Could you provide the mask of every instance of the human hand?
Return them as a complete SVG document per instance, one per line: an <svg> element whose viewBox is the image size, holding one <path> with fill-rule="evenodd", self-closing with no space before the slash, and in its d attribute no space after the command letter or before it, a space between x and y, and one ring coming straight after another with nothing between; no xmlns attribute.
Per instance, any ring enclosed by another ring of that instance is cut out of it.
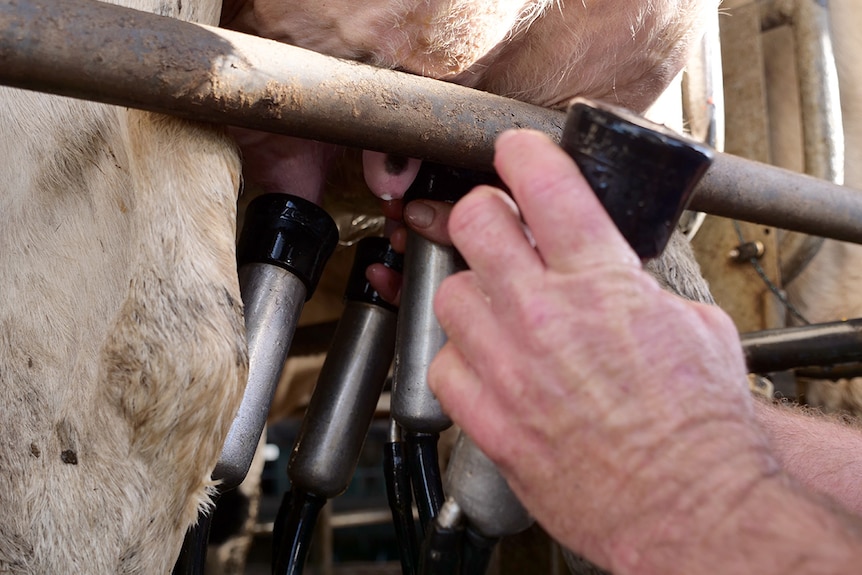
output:
<svg viewBox="0 0 862 575"><path fill-rule="evenodd" d="M382 211L388 222L387 228L391 245L396 252L404 253L408 228L431 241L446 246L452 246L448 230L448 218L453 205L448 202L419 199L415 199L404 205L403 197L416 178L421 166L421 161L375 152L363 151L363 169L367 185L372 193L382 200ZM402 275L380 264L374 264L367 269L366 276L373 288L387 301L395 305L399 305Z"/></svg>
<svg viewBox="0 0 862 575"><path fill-rule="evenodd" d="M446 411L498 466L524 504L554 537L599 564L622 574L650 563L656 553L680 552L690 537L707 537L695 519L722 517L752 485L777 469L765 440L754 423L752 406L745 382L745 367L736 328L720 309L686 301L662 291L621 236L569 157L546 137L529 131L502 134L497 143L495 165L513 198L492 187L479 187L455 205L449 220L450 237L472 269L445 279L435 299L435 311L449 339L430 367L429 383Z"/></svg>
<svg viewBox="0 0 862 575"><path fill-rule="evenodd" d="M429 200L416 200L409 202L403 212L403 226L402 222L402 200L393 200L385 204L384 211L389 219L399 224L389 234L390 243L395 251L403 254L406 246L407 226L431 241L444 245L451 245L448 230L448 218L453 204ZM396 306L400 304L400 292L402 285L402 274L382 264L372 264L366 271L366 278L383 299Z"/></svg>

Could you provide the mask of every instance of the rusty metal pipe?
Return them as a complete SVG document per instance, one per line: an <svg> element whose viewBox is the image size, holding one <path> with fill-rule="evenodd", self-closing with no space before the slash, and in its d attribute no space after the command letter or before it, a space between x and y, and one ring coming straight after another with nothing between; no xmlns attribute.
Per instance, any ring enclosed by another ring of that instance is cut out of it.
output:
<svg viewBox="0 0 862 575"><path fill-rule="evenodd" d="M194 24L91 0L1 0L0 5L0 83L18 87L149 110L204 121L222 123L368 149L395 151L411 157L432 158L445 165L489 169L495 136L506 128L527 127L559 135L566 114L429 79L341 60L274 41L222 29Z"/></svg>
<svg viewBox="0 0 862 575"><path fill-rule="evenodd" d="M504 129L519 127L537 129L558 142L566 114L443 82L331 58L299 48L235 32L185 22L91 0L0 0L0 84L137 108L204 121L227 124L356 147L394 152L457 167L490 170L495 137ZM719 154L693 196L689 209L862 244L862 194L830 183L728 155Z"/></svg>
<svg viewBox="0 0 862 575"><path fill-rule="evenodd" d="M712 214L854 243L862 243L862 192L834 184L830 182L728 154L716 153L713 164L696 188L688 208Z"/></svg>

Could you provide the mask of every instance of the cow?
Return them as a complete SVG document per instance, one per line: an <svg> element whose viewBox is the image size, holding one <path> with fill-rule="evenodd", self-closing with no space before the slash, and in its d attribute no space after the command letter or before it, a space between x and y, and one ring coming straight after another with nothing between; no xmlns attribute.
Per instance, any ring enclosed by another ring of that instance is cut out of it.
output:
<svg viewBox="0 0 862 575"><path fill-rule="evenodd" d="M186 532L209 505L215 486L210 475L242 395L248 364L235 254L236 201L242 177L250 188L289 192L320 203L328 166L341 153L332 146L213 126L145 112L0 87L0 171L4 188L0 201L0 292L0 429L0 571L14 573L168 573ZM545 106L563 106L571 97L582 95L643 111L677 73L716 0L601 0L586 2L461 0L439 1L379 0L367 3L270 0L219 3L211 0L126 0L127 6L199 23L218 24L339 56L443 79ZM390 158L368 155L366 178L377 195L389 195ZM666 277L695 272L673 265Z"/></svg>
<svg viewBox="0 0 862 575"><path fill-rule="evenodd" d="M7 573L167 573L174 561L184 534L209 500L214 486L210 474L242 394L247 372L247 356L234 250L236 197L242 169L235 143L220 128L143 112L0 87L2 206L0 357L0 571ZM200 2L172 3L138 0L130 6L197 22L218 23L218 6Z"/></svg>
<svg viewBox="0 0 862 575"><path fill-rule="evenodd" d="M214 488L209 476L242 394L248 366L234 252L235 204L241 169L236 147L221 129L153 114L5 89L0 90L3 176L0 329L0 425L4 433L0 446L0 571L14 573L164 573L170 570L183 536Z"/></svg>

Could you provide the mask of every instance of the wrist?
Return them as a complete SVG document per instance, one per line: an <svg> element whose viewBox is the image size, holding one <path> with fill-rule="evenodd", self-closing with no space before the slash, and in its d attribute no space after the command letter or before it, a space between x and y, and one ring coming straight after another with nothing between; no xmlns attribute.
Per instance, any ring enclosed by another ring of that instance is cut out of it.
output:
<svg viewBox="0 0 862 575"><path fill-rule="evenodd" d="M756 401L755 406L756 420L767 436L778 459L788 474L805 487L832 499L843 508L862 517L862 486L859 481L862 471L862 461L857 455L862 452L862 430L859 425L836 416L827 416L819 411L786 404L775 404Z"/></svg>
<svg viewBox="0 0 862 575"><path fill-rule="evenodd" d="M617 544L612 553L611 570L618 574L709 573L713 575L756 573L761 575L793 573L800 574L850 573L858 566L862 534L858 520L802 487L782 469L763 440L728 454L723 461L714 461L699 468L699 479L676 482L680 490L677 496L664 498L665 508L661 510L659 497Z"/></svg>
<svg viewBox="0 0 862 575"><path fill-rule="evenodd" d="M715 551L717 530L746 516L737 516L738 511L747 507L765 485L773 483L782 473L780 466L772 454L767 441L757 433L751 422L738 416L717 418L696 423L669 438L661 453L654 456L651 465L637 471L631 483L649 486L633 494L639 512L609 539L612 571L616 573L664 573L669 571L700 572L707 566L707 571L717 573L708 563L700 562ZM691 569L676 569L680 565L688 564L687 558L691 559Z"/></svg>

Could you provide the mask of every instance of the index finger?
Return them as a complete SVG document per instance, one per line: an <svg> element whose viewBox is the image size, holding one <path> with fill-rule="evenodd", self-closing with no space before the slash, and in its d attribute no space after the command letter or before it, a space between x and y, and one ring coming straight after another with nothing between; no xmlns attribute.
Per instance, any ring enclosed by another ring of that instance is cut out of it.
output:
<svg viewBox="0 0 862 575"><path fill-rule="evenodd" d="M526 130L515 130L502 133L496 142L494 165L499 175L509 188L535 240L537 249L548 267L560 271L570 271L609 261L640 266L640 260L622 236L570 156L542 133Z"/></svg>

